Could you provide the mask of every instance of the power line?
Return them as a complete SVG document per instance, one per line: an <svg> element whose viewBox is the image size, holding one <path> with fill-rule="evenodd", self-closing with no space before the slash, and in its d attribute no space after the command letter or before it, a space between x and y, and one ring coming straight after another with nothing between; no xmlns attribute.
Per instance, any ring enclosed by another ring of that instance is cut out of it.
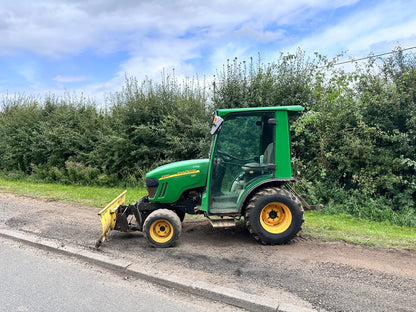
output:
<svg viewBox="0 0 416 312"><path fill-rule="evenodd" d="M416 49L416 46L412 46L414 47L410 47L398 50L399 51L392 51L375 55L371 55L369 56L356 59L352 59L350 60L337 63L333 64L334 66L339 65L356 62L368 59L373 58L379 57L392 54L409 50Z"/></svg>

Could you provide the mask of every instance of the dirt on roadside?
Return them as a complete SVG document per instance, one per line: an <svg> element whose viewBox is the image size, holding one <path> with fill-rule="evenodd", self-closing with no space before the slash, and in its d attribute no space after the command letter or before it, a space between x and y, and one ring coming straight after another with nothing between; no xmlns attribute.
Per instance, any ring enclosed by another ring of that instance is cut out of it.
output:
<svg viewBox="0 0 416 312"><path fill-rule="evenodd" d="M358 246L341 242L323 242L300 235L289 244L276 246L264 246L256 242L243 226L230 229L213 229L206 220L184 219L182 236L174 248L158 249L149 246L140 232L124 233L114 231L110 235L110 241L104 243L99 252L115 257L127 259L161 271L190 277L194 276L220 285L231 285L247 292L278 296L280 289L291 293L311 303L315 308L330 311L416 311L416 252L405 250L391 250ZM58 240L63 244L75 244L92 249L101 233L101 224L97 214L100 209L61 201L50 201L4 193L0 192L0 227L32 233L42 237Z"/></svg>

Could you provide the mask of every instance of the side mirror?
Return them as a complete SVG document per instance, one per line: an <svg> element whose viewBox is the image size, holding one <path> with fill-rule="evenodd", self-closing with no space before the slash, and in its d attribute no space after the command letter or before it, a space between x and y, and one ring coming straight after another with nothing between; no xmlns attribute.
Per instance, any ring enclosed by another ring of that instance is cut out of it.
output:
<svg viewBox="0 0 416 312"><path fill-rule="evenodd" d="M215 116L212 123L212 128L210 132L212 136L213 135L217 133L221 127L222 123L223 123L224 119L219 116Z"/></svg>

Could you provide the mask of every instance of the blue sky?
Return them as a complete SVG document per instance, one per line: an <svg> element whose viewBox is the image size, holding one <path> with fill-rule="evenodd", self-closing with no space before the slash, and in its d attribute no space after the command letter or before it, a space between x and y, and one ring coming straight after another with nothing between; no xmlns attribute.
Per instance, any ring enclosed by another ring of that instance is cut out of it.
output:
<svg viewBox="0 0 416 312"><path fill-rule="evenodd" d="M0 0L0 95L22 94L40 96L51 93L57 95L69 92L93 97L101 103L107 94L120 90L126 76L134 76L140 80L146 77L160 81L161 72L174 70L177 77L213 76L227 60L236 57L243 61L260 54L264 62L273 62L282 53L294 52L298 47L310 55L316 51L331 58L343 51L347 51L345 59L387 52L399 45L403 48L416 46L416 1L305 0L255 1L250 0L230 1L192 1L88 0L22 0L16 1Z"/></svg>

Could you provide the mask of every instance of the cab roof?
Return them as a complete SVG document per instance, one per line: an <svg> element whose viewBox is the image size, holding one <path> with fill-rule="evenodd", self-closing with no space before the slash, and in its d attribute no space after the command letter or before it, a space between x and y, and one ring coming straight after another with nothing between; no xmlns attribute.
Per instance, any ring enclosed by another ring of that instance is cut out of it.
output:
<svg viewBox="0 0 416 312"><path fill-rule="evenodd" d="M294 105L292 106L285 106L263 107L259 107L243 108L221 109L217 110L217 115L220 116L224 116L231 113L253 112L260 111L287 111L289 115L293 115L300 111L303 111L304 109L302 106L298 105Z"/></svg>

